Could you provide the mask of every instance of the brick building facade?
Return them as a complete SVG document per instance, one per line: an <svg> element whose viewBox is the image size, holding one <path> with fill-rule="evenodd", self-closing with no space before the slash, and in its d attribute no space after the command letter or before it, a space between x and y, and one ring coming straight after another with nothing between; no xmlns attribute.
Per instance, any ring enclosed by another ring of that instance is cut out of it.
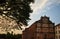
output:
<svg viewBox="0 0 60 39"><path fill-rule="evenodd" d="M41 19L32 24L29 28L26 28L23 32L22 39L55 39L55 34L54 25L55 27L54 23L52 23L49 19L49 17L44 16L42 17L41 18Z"/></svg>

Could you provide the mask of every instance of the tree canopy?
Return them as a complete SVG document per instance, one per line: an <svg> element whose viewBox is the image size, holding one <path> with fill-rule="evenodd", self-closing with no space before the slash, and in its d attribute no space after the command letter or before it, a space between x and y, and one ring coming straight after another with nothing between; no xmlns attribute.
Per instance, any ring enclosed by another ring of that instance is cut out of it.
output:
<svg viewBox="0 0 60 39"><path fill-rule="evenodd" d="M14 20L16 20L17 24L21 23L20 22L24 24L25 25L29 25L27 23L29 19L30 21L29 15L30 17L30 13L32 13L31 6L30 8L30 3L33 3L35 1L33 0L0 0L0 15L9 17L10 18Z"/></svg>

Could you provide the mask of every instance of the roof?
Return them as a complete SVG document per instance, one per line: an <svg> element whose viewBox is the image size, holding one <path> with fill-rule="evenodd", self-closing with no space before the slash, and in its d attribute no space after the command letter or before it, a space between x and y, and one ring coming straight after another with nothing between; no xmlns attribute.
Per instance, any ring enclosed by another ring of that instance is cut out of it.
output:
<svg viewBox="0 0 60 39"><path fill-rule="evenodd" d="M60 23L56 25L57 26L55 27L60 26Z"/></svg>

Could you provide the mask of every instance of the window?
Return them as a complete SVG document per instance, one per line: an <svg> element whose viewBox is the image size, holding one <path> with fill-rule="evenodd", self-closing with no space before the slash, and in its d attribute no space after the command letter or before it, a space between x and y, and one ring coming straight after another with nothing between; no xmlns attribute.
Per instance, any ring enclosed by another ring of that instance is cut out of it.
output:
<svg viewBox="0 0 60 39"><path fill-rule="evenodd" d="M36 38L39 39L39 37Z"/></svg>
<svg viewBox="0 0 60 39"><path fill-rule="evenodd" d="M46 18L44 18L42 19L43 23L48 23L48 19Z"/></svg>
<svg viewBox="0 0 60 39"><path fill-rule="evenodd" d="M34 39L34 37L31 37L31 39Z"/></svg>
<svg viewBox="0 0 60 39"><path fill-rule="evenodd" d="M55 31L57 28L58 27L55 27Z"/></svg>
<svg viewBox="0 0 60 39"><path fill-rule="evenodd" d="M36 31L39 32L40 30L40 28L41 24L39 23L37 23L37 26Z"/></svg>
<svg viewBox="0 0 60 39"><path fill-rule="evenodd" d="M60 35L59 38L60 39Z"/></svg>
<svg viewBox="0 0 60 39"><path fill-rule="evenodd" d="M43 24L42 27L49 27L48 24Z"/></svg>
<svg viewBox="0 0 60 39"><path fill-rule="evenodd" d="M58 39L57 35L56 38L57 39Z"/></svg>
<svg viewBox="0 0 60 39"><path fill-rule="evenodd" d="M55 25L51 24L48 26L52 27Z"/></svg>
<svg viewBox="0 0 60 39"><path fill-rule="evenodd" d="M36 36L37 38L38 39L39 39L40 34L38 32Z"/></svg>
<svg viewBox="0 0 60 39"><path fill-rule="evenodd" d="M57 34L57 31L54 32Z"/></svg>
<svg viewBox="0 0 60 39"><path fill-rule="evenodd" d="M60 34L60 31L59 32Z"/></svg>
<svg viewBox="0 0 60 39"><path fill-rule="evenodd" d="M39 23L37 23L37 27L40 27L42 25Z"/></svg>
<svg viewBox="0 0 60 39"><path fill-rule="evenodd" d="M41 36L39 35L41 34L37 33L37 37Z"/></svg>
<svg viewBox="0 0 60 39"><path fill-rule="evenodd" d="M39 32L40 30L40 28L37 28L36 31Z"/></svg>
<svg viewBox="0 0 60 39"><path fill-rule="evenodd" d="M52 32L55 30L51 29L49 30Z"/></svg>
<svg viewBox="0 0 60 39"><path fill-rule="evenodd" d="M60 28L60 26L57 27Z"/></svg>

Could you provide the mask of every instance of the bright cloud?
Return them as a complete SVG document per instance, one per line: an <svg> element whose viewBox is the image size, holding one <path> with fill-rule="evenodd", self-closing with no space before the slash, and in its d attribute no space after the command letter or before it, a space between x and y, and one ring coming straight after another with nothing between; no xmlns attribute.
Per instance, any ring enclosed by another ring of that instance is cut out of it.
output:
<svg viewBox="0 0 60 39"><path fill-rule="evenodd" d="M34 10L32 11L35 12L40 9L44 8L44 7L48 0L36 0L35 4L34 4L30 7Z"/></svg>
<svg viewBox="0 0 60 39"><path fill-rule="evenodd" d="M44 9L47 10L47 9L50 9L53 8L55 6L60 4L60 0L50 0L46 4ZM46 9L45 8L46 8Z"/></svg>
<svg viewBox="0 0 60 39"><path fill-rule="evenodd" d="M49 9L53 7L55 6L53 5L60 4L60 0L35 0L35 3L31 5L31 7L33 10L33 14L37 14L37 13L39 10L42 11L46 8Z"/></svg>

